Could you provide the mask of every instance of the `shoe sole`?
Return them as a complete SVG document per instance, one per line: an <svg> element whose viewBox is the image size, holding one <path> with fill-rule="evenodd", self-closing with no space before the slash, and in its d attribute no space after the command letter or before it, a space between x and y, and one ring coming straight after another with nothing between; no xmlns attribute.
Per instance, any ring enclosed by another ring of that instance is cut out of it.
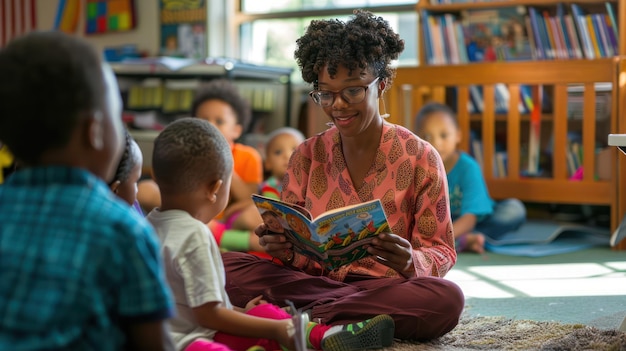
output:
<svg viewBox="0 0 626 351"><path fill-rule="evenodd" d="M344 331L339 332L323 340L321 347L323 351L352 351L372 349L378 349L391 346L394 337L395 325L394 320L388 315L380 315L371 319L369 323L362 329L355 333Z"/></svg>

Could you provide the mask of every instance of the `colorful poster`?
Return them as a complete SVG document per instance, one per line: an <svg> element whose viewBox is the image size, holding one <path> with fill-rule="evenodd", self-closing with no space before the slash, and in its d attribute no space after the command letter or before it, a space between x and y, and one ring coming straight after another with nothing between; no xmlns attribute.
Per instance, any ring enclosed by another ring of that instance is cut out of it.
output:
<svg viewBox="0 0 626 351"><path fill-rule="evenodd" d="M207 13L205 0L161 0L161 54L165 56L171 56L193 58L204 58L207 54L206 31L206 23Z"/></svg>
<svg viewBox="0 0 626 351"><path fill-rule="evenodd" d="M134 0L86 0L85 32L89 34L106 33L111 32L128 31L134 28L136 23L135 16Z"/></svg>

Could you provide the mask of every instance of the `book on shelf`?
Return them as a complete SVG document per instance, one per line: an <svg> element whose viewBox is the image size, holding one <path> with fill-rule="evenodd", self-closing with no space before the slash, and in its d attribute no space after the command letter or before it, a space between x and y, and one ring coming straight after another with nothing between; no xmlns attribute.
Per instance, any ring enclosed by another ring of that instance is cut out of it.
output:
<svg viewBox="0 0 626 351"><path fill-rule="evenodd" d="M541 152L540 147L541 137L540 133L541 123L541 104L535 103L531 112L531 116L529 126L529 143L528 162L527 175L534 176L539 174L539 170L540 154Z"/></svg>
<svg viewBox="0 0 626 351"><path fill-rule="evenodd" d="M268 229L268 234L282 234L292 243L294 252L308 257L317 262L323 267L330 270L334 269L370 255L367 248L371 242L379 233L389 232L390 228L381 200L377 199L328 211L314 218L304 207L259 195L253 194L252 199L259 211Z"/></svg>
<svg viewBox="0 0 626 351"><path fill-rule="evenodd" d="M613 34L614 38L618 38L618 33L619 31L617 27L617 23L613 6L609 1L605 2L605 6L607 10L607 17L608 15L607 24L611 27L611 31Z"/></svg>
<svg viewBox="0 0 626 351"><path fill-rule="evenodd" d="M494 176L497 178L503 178L507 177L508 157L506 151L499 151L495 153L495 159Z"/></svg>
<svg viewBox="0 0 626 351"><path fill-rule="evenodd" d="M524 22L525 8L521 7L505 7L496 9L480 10L462 10L461 21L469 53L472 47L472 53L468 56L470 61L507 61L532 59L532 53Z"/></svg>
<svg viewBox="0 0 626 351"><path fill-rule="evenodd" d="M502 114L508 113L510 97L510 93L506 84L500 83L496 83L494 86L494 97L495 113ZM484 102L482 86L476 85L470 85L469 87L468 112L473 113L484 113ZM524 93L520 87L520 101L518 105L518 109L519 113L524 114L530 113L531 110L527 106L529 102L533 102L528 97L523 95Z"/></svg>

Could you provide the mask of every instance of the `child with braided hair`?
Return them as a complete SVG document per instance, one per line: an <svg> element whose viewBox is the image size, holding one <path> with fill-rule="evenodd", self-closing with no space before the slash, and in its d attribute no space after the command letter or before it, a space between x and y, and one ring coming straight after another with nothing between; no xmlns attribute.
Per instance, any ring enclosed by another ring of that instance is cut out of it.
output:
<svg viewBox="0 0 626 351"><path fill-rule="evenodd" d="M143 211L137 200L137 183L142 173L143 157L140 149L138 145L127 130L125 130L125 147L121 158L118 164L113 180L109 183L109 187L118 197L126 202L136 210L139 214L143 216Z"/></svg>

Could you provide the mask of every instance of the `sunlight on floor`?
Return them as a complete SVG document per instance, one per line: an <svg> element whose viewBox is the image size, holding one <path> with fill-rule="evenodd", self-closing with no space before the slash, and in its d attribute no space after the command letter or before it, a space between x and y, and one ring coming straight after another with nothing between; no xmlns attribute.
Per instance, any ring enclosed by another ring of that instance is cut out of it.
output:
<svg viewBox="0 0 626 351"><path fill-rule="evenodd" d="M454 269L445 277L458 284L465 293L466 298L497 298L575 296L607 296L611 295L622 296L626 294L626 262L607 262L602 264L590 263L520 265L479 266Z"/></svg>

